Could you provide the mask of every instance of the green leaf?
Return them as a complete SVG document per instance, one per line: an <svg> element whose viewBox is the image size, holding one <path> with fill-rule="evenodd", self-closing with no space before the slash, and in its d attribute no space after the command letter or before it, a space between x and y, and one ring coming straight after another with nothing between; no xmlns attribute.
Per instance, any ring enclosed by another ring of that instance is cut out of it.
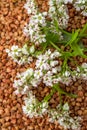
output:
<svg viewBox="0 0 87 130"><path fill-rule="evenodd" d="M51 32L47 32L49 33L46 35L47 44L48 43L51 41L55 43L57 43L59 40L59 36L58 35Z"/></svg>
<svg viewBox="0 0 87 130"><path fill-rule="evenodd" d="M77 37L81 38L79 39L84 38L86 37L87 39L87 34L83 34Z"/></svg>
<svg viewBox="0 0 87 130"><path fill-rule="evenodd" d="M64 46L66 46L70 45L72 48L71 43L72 45L73 41L74 43L77 38L79 33L79 30L78 30L74 33L72 33L72 35L71 40Z"/></svg>
<svg viewBox="0 0 87 130"><path fill-rule="evenodd" d="M37 57L38 55L42 54L42 51L35 51L34 55Z"/></svg>
<svg viewBox="0 0 87 130"><path fill-rule="evenodd" d="M80 56L84 58L87 58L87 57L84 53L84 49L80 47L77 43L74 43L72 46L73 51L72 55L75 56Z"/></svg>
<svg viewBox="0 0 87 130"><path fill-rule="evenodd" d="M84 35L87 30L87 23L86 23L83 28L80 32L79 36L80 36ZM87 34L86 33L86 35L87 35Z"/></svg>

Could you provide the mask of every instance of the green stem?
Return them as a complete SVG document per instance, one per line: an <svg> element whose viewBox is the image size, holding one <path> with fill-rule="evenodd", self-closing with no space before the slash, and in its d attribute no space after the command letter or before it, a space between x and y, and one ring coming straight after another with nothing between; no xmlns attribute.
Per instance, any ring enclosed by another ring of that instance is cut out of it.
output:
<svg viewBox="0 0 87 130"><path fill-rule="evenodd" d="M43 48L42 53L46 50L47 44L48 43L44 43L44 44Z"/></svg>
<svg viewBox="0 0 87 130"><path fill-rule="evenodd" d="M62 108L63 102L62 98L62 94L60 93L59 92L60 102L60 108Z"/></svg>
<svg viewBox="0 0 87 130"><path fill-rule="evenodd" d="M52 42L50 40L51 45L57 50L59 51L57 52L61 52L61 49L56 45Z"/></svg>
<svg viewBox="0 0 87 130"><path fill-rule="evenodd" d="M45 98L41 101L44 102L48 102L56 91L55 89L51 89L53 90L50 92L51 93L44 97Z"/></svg>
<svg viewBox="0 0 87 130"><path fill-rule="evenodd" d="M67 68L67 64L68 58L65 57L62 67L62 73L64 73L65 72Z"/></svg>
<svg viewBox="0 0 87 130"><path fill-rule="evenodd" d="M76 38L76 43L78 43L81 38L82 34L83 36L86 30L87 32L87 24L85 24L83 28L80 32L80 35L79 33L77 40ZM86 33L86 35L87 35L87 34Z"/></svg>
<svg viewBox="0 0 87 130"><path fill-rule="evenodd" d="M48 102L56 91L54 88L53 88L50 93L51 94L47 94L49 95L45 96L43 100L36 105L35 108L37 108L44 102Z"/></svg>
<svg viewBox="0 0 87 130"><path fill-rule="evenodd" d="M63 94L67 96L69 96L75 98L78 96L74 94L70 94L66 92L59 87L59 84L56 84L52 87L56 88L54 89L60 93L58 94Z"/></svg>

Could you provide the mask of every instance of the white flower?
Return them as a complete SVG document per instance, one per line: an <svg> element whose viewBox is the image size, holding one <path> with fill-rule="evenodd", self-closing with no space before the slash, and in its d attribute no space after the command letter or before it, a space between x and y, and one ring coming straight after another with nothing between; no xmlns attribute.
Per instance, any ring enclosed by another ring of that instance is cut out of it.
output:
<svg viewBox="0 0 87 130"><path fill-rule="evenodd" d="M25 94L29 87L30 86L25 85L23 90L22 94Z"/></svg>
<svg viewBox="0 0 87 130"><path fill-rule="evenodd" d="M82 68L87 69L87 63L82 63Z"/></svg>
<svg viewBox="0 0 87 130"><path fill-rule="evenodd" d="M79 11L81 10L81 14L85 16L87 16L87 0L77 0L74 2L74 6L78 12Z"/></svg>
<svg viewBox="0 0 87 130"><path fill-rule="evenodd" d="M41 13L45 16L47 16L47 12L43 12Z"/></svg>
<svg viewBox="0 0 87 130"><path fill-rule="evenodd" d="M84 9L81 13L82 15L87 17L87 10L86 12L87 8L85 11Z"/></svg>
<svg viewBox="0 0 87 130"><path fill-rule="evenodd" d="M74 2L72 1L74 0L64 0L64 2L65 4L70 3Z"/></svg>
<svg viewBox="0 0 87 130"><path fill-rule="evenodd" d="M48 49L43 56L43 57L45 60L46 62L49 58L50 60L50 57L51 53L52 53L50 49Z"/></svg>
<svg viewBox="0 0 87 130"><path fill-rule="evenodd" d="M27 10L28 14L36 14L38 12L37 7L38 7L35 0L27 0L27 2L24 6L25 9Z"/></svg>
<svg viewBox="0 0 87 130"><path fill-rule="evenodd" d="M48 106L48 102L44 102L46 101L42 102L40 106L41 110L41 113L45 114L45 113L49 112L47 110Z"/></svg>
<svg viewBox="0 0 87 130"><path fill-rule="evenodd" d="M53 84L60 82L61 82L62 78L61 80L61 77L56 77L58 78L53 78Z"/></svg>
<svg viewBox="0 0 87 130"><path fill-rule="evenodd" d="M62 55L57 51L53 51L55 52L51 53L50 58L53 59L60 57Z"/></svg>
<svg viewBox="0 0 87 130"><path fill-rule="evenodd" d="M66 77L70 76L70 72L69 71L65 71L63 74L63 76L67 76Z"/></svg>
<svg viewBox="0 0 87 130"><path fill-rule="evenodd" d="M18 48L18 46L17 45L13 45L11 48L12 51L16 51Z"/></svg>
<svg viewBox="0 0 87 130"><path fill-rule="evenodd" d="M31 77L32 76L34 72L32 68L30 68L26 71L27 75L27 76Z"/></svg>
<svg viewBox="0 0 87 130"><path fill-rule="evenodd" d="M56 11L55 7L51 7L50 11L54 12L55 11Z"/></svg>
<svg viewBox="0 0 87 130"><path fill-rule="evenodd" d="M12 50L6 49L6 51L10 57L12 57L13 60L19 64L29 63L29 65L31 61L32 63L33 59L33 58L29 51L29 47L25 44L22 48L20 48L17 46L13 45L11 48L11 49ZM30 57L30 55L31 55L31 56Z"/></svg>
<svg viewBox="0 0 87 130"><path fill-rule="evenodd" d="M63 106L63 110L65 111L69 111L69 107L68 103L65 103Z"/></svg>
<svg viewBox="0 0 87 130"><path fill-rule="evenodd" d="M39 106L39 102L32 93L31 91L28 93L28 97L24 99L25 101L25 106L23 106L23 111L26 115L30 117L30 118L39 116L43 116L44 113L47 113L48 103L49 102L42 102Z"/></svg>
<svg viewBox="0 0 87 130"><path fill-rule="evenodd" d="M58 61L54 60L56 61L50 61L50 65L53 67L57 65L58 65Z"/></svg>
<svg viewBox="0 0 87 130"><path fill-rule="evenodd" d="M13 85L15 88L19 86L22 86L23 84L24 83L20 80L14 80L14 84Z"/></svg>
<svg viewBox="0 0 87 130"><path fill-rule="evenodd" d="M71 76L65 77L67 76L61 76L61 81L60 82L68 86L71 82L72 84L72 77Z"/></svg>
<svg viewBox="0 0 87 130"><path fill-rule="evenodd" d="M58 67L54 67L56 68L52 68L52 73L55 74L58 72Z"/></svg>
<svg viewBox="0 0 87 130"><path fill-rule="evenodd" d="M77 67L77 72L80 72L80 69L81 68Z"/></svg>
<svg viewBox="0 0 87 130"><path fill-rule="evenodd" d="M55 5L54 4L52 0L49 0L49 5L51 6Z"/></svg>
<svg viewBox="0 0 87 130"><path fill-rule="evenodd" d="M87 73L85 74L84 72L82 75L81 73L81 78L85 80L87 80Z"/></svg>
<svg viewBox="0 0 87 130"><path fill-rule="evenodd" d="M43 65L45 62L45 61L42 56L43 55L40 55L38 60L36 62L36 68L38 68L43 69Z"/></svg>
<svg viewBox="0 0 87 130"><path fill-rule="evenodd" d="M17 76L17 80L14 80L14 84L13 85L16 89L17 87L18 92L20 93L21 92L23 94L27 92L25 91L29 90L27 89L31 87L30 78L31 80L34 72L32 68L29 68L29 69L24 72L23 71L20 75L18 72Z"/></svg>
<svg viewBox="0 0 87 130"><path fill-rule="evenodd" d="M6 52L9 53L11 51L8 49L6 49Z"/></svg>
<svg viewBox="0 0 87 130"><path fill-rule="evenodd" d="M49 16L52 20L53 21L56 19L57 22L58 20L58 24L60 28L66 28L67 27L69 18L67 6L65 5L64 5L63 1L59 0L52 0L54 1L50 0L49 1L49 11L48 12Z"/></svg>
<svg viewBox="0 0 87 130"><path fill-rule="evenodd" d="M35 51L35 47L33 46L35 45L31 46L29 52L30 50L30 54L34 53Z"/></svg>
<svg viewBox="0 0 87 130"><path fill-rule="evenodd" d="M28 55L29 55L28 48L26 44L25 44L21 50L23 54Z"/></svg>
<svg viewBox="0 0 87 130"><path fill-rule="evenodd" d="M48 71L43 77L43 83L47 86L53 86L53 82L52 84L53 81L52 80L52 75L53 75L51 71Z"/></svg>
<svg viewBox="0 0 87 130"><path fill-rule="evenodd" d="M36 57L38 58L36 62L36 67L34 68L39 69L40 68L42 70L49 70L51 68L49 63L47 62L51 59L50 58L51 51L49 50L45 52L46 53L42 55L42 54Z"/></svg>
<svg viewBox="0 0 87 130"><path fill-rule="evenodd" d="M43 33L42 28L46 26L46 22L45 15L41 14L43 13L38 13L36 14L31 16L29 23L25 26L23 32L24 30L24 34L27 36L31 36L30 37L31 42L35 43L35 45L39 44L38 45L41 43L46 42L46 35Z"/></svg>
<svg viewBox="0 0 87 130"><path fill-rule="evenodd" d="M35 78L30 81L32 82L30 82L33 87L39 87L37 86L41 83L41 79L40 79Z"/></svg>
<svg viewBox="0 0 87 130"><path fill-rule="evenodd" d="M34 77L37 79L42 78L43 74L44 73L40 70L35 70L34 73Z"/></svg>
<svg viewBox="0 0 87 130"><path fill-rule="evenodd" d="M64 104L66 105L62 107L68 106L66 107L68 107L66 110L61 109L60 104L55 108L57 109L52 109L48 111L49 121L53 122L56 121L63 127L64 127L64 130L68 129L77 130L78 129L79 130L80 128L80 124L81 118L77 117L72 118L71 116L70 118L69 111L69 107L68 104Z"/></svg>

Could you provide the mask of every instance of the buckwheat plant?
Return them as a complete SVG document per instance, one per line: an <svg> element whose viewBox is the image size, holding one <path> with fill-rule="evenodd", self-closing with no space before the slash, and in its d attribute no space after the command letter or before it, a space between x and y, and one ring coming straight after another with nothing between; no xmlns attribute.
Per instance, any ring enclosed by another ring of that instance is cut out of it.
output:
<svg viewBox="0 0 87 130"><path fill-rule="evenodd" d="M46 17L46 12L42 13L38 13L34 15L32 15L30 20L28 24L24 27L24 33L26 36L30 36L31 43L32 42L36 44L34 45L39 45L41 43L46 42L46 36L47 35L43 34L42 28L46 26L45 15Z"/></svg>
<svg viewBox="0 0 87 130"><path fill-rule="evenodd" d="M48 102L45 102L45 101L41 103L37 100L37 99L32 93L32 91L29 91L28 94L27 98L24 99L25 103L25 106L23 106L23 110L26 115L30 117L30 118L35 117L41 116L42 118L43 114L46 114L48 110L47 111L48 107Z"/></svg>
<svg viewBox="0 0 87 130"><path fill-rule="evenodd" d="M45 17L47 16L47 12L40 13L38 9L38 8L37 4L35 0L31 1L33 0L28 0L26 4L24 6L27 10L28 14L31 14L31 17L29 23L25 26L23 31L26 36L30 36L31 43L32 42L36 44L34 45L39 45L41 43L46 42L46 36L43 32L43 29L42 28L46 26L46 21Z"/></svg>
<svg viewBox="0 0 87 130"><path fill-rule="evenodd" d="M49 13L48 11L49 16L52 20L52 24L56 18L57 21L59 26L59 27L64 28L66 28L68 24L68 20L69 18L67 6L64 4L62 0L49 0Z"/></svg>
<svg viewBox="0 0 87 130"><path fill-rule="evenodd" d="M8 54L8 56L12 57L13 60L19 64L29 63L30 64L33 60L32 54L33 54L35 49L33 45L29 48L26 43L22 48L20 48L16 45L14 45L10 48L12 49L6 49L6 51Z"/></svg>
<svg viewBox="0 0 87 130"><path fill-rule="evenodd" d="M77 73L76 74L77 78L84 79L82 80L87 80L87 63L82 63L82 65L77 67Z"/></svg>
<svg viewBox="0 0 87 130"><path fill-rule="evenodd" d="M53 123L55 121L57 121L60 125L64 127L64 130L68 129L77 130L77 129L80 130L80 126L79 121L81 121L81 118L79 117L73 117L75 118L70 117L69 112L69 107L67 103L65 103L61 109L60 104L55 108L57 109L53 109L49 110L48 114L49 118L49 121Z"/></svg>
<svg viewBox="0 0 87 130"><path fill-rule="evenodd" d="M49 8L48 12L40 12L37 4L35 0L27 0L26 4L24 6L30 16L30 20L29 21L24 28L23 31L26 36L30 38L31 46L28 45L28 43L26 44L21 48L15 45L12 46L11 49L6 49L6 51L11 58L16 62L21 65L23 65L27 63L29 64L33 62L34 62L35 66L34 68L28 68L25 72L19 73L17 75L14 81L13 85L16 90L15 93L17 94L21 93L22 94L26 94L27 96L24 100L25 105L23 107L23 111L26 115L30 117L30 118L40 116L42 117L44 114L48 114L49 120L50 122L54 122L56 121L62 126L66 129L79 130L80 128L80 121L81 121L80 117L71 117L69 111L69 107L67 103L63 104L62 97L60 96L64 95L69 96L73 98L77 98L77 95L70 93L65 92L60 86L60 83L65 84L63 85L70 86L75 80L80 79L86 80L87 78L87 63L82 63L82 65L78 65L77 61L73 61L73 56L74 58L78 57L87 58L86 54L87 50L84 46L84 45L81 39L84 37L87 37L86 30L87 32L87 24L84 25L83 29L79 29L70 33L64 30L67 28L68 24L69 17L68 12L67 3L74 3L74 5L77 10L81 10L83 15L87 16L86 13L86 8L87 0L79 1L81 0L72 1L74 0L49 0ZM50 88L50 93L45 96L41 102L33 95L33 89L35 88L39 89L38 88L42 82L45 86ZM55 109L51 109L49 105L49 101L52 97L55 92L58 92L60 99L60 103ZM71 62L72 60L75 64L75 68L73 68L67 63Z"/></svg>
<svg viewBox="0 0 87 130"><path fill-rule="evenodd" d="M32 76L34 72L32 68L27 69L24 73L23 71L20 75L19 72L16 77L18 79L14 80L14 84L12 85L16 88L18 89L14 92L17 94L21 92L22 94L26 93L27 89L28 91L31 86L30 82L28 81L30 81Z"/></svg>
<svg viewBox="0 0 87 130"><path fill-rule="evenodd" d="M63 0L64 4L72 3L74 1L72 0Z"/></svg>
<svg viewBox="0 0 87 130"><path fill-rule="evenodd" d="M74 7L75 7L77 11L81 11L81 14L85 16L87 16L87 0L76 0L74 3Z"/></svg>
<svg viewBox="0 0 87 130"><path fill-rule="evenodd" d="M57 58L61 55L60 54L58 51L54 51L53 54L50 50L49 48L49 50L45 52L45 54L37 56L37 59L35 65L35 69L30 68L20 74L19 73L14 81L14 87L17 88L16 93L20 93L20 92L24 94L24 93L28 92L26 91L30 89L28 88L34 87L38 87L38 85L42 82L47 86L53 86L53 84L58 82L61 78L58 78L58 76L56 76L58 72L59 71L61 70L59 65L58 64L58 60L55 59Z"/></svg>
<svg viewBox="0 0 87 130"><path fill-rule="evenodd" d="M38 8L37 4L35 0L27 0L26 5L25 3L24 7L27 11L27 12L29 15L32 14L34 15L38 13Z"/></svg>

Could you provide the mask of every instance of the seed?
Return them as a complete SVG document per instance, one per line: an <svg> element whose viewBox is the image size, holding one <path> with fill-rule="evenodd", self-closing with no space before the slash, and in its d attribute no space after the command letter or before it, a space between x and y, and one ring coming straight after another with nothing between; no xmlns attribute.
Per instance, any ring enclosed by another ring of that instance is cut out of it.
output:
<svg viewBox="0 0 87 130"><path fill-rule="evenodd" d="M79 97L83 97L83 93L80 89L78 92L78 95Z"/></svg>
<svg viewBox="0 0 87 130"><path fill-rule="evenodd" d="M83 112L80 110L78 110L78 115L80 115L81 116Z"/></svg>

